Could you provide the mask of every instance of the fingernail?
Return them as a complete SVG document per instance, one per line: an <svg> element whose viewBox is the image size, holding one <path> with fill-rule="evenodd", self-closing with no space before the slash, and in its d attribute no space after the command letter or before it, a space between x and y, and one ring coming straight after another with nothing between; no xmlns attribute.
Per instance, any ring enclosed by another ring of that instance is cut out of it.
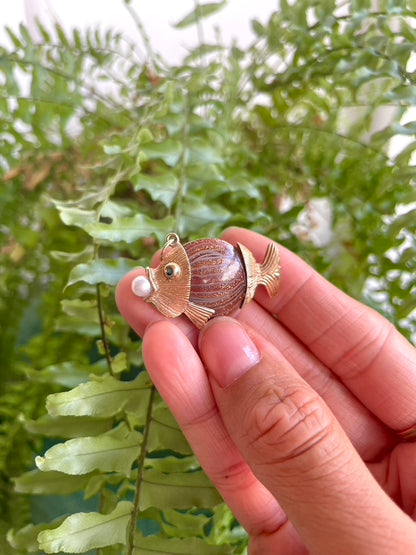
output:
<svg viewBox="0 0 416 555"><path fill-rule="evenodd" d="M260 361L260 354L255 344L250 338L244 328L236 321L230 318L215 318L202 330L199 341L200 353L207 368L221 387L226 387L244 374Z"/></svg>

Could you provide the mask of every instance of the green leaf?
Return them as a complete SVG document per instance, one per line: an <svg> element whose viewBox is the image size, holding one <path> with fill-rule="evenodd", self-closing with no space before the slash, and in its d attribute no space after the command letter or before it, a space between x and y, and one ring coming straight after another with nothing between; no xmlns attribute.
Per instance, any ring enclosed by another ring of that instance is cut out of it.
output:
<svg viewBox="0 0 416 555"><path fill-rule="evenodd" d="M51 250L50 254L52 258L61 262L70 264L84 262L90 260L94 253L94 251L90 244L81 251L79 252L68 252L55 250Z"/></svg>
<svg viewBox="0 0 416 555"><path fill-rule="evenodd" d="M49 414L53 416L59 415L107 417L111 417L123 411L130 411L144 416L146 410L149 388L151 383L147 374L143 371L135 380L126 382L118 380L110 375L80 385L70 391L49 395L46 404Z"/></svg>
<svg viewBox="0 0 416 555"><path fill-rule="evenodd" d="M210 16L216 13L222 9L226 5L226 1L225 0L215 3L208 3L200 5L198 4L196 8L189 13L187 15L174 25L175 28L180 29L187 27L194 24L198 22L202 19Z"/></svg>
<svg viewBox="0 0 416 555"><path fill-rule="evenodd" d="M183 211L185 217L183 222L181 222L188 232L191 231L195 231L207 224L215 223L224 224L231 216L230 212L224 208L219 204L215 204L213 203L207 204L201 199L189 197L186 200Z"/></svg>
<svg viewBox="0 0 416 555"><path fill-rule="evenodd" d="M24 46L21 40L20 39L10 27L6 26L5 25L4 29L9 38L12 42L15 47L15 48L20 49Z"/></svg>
<svg viewBox="0 0 416 555"><path fill-rule="evenodd" d="M58 23L56 23L55 28L55 30L57 33L61 44L67 47L71 47L70 43L67 36L66 37L65 31L62 26Z"/></svg>
<svg viewBox="0 0 416 555"><path fill-rule="evenodd" d="M43 457L38 456L35 461L38 468L43 471L55 470L69 474L86 474L95 470L99 470L103 472L120 472L126 475L130 475L131 467L134 461L138 457L142 436L138 431L129 431L126 425L119 425L118 427L104 434L97 436L70 439L64 443L55 445L48 450Z"/></svg>
<svg viewBox="0 0 416 555"><path fill-rule="evenodd" d="M30 553L39 553L39 544L37 539L40 532L45 530L49 530L55 526L58 527L62 522L64 518L60 517L52 522L46 523L41 523L36 525L30 524L16 531L12 528L7 534L7 540L13 548L20 550L24 550Z"/></svg>
<svg viewBox="0 0 416 555"><path fill-rule="evenodd" d="M106 200L100 211L100 218L116 219L120 217L127 216L131 215L133 211L130 207L124 205L118 202L115 202L111 200Z"/></svg>
<svg viewBox="0 0 416 555"><path fill-rule="evenodd" d="M119 544L126 544L127 540L128 525L130 520L133 507L132 503L122 500L110 514L103 514L95 512L85 513L76 513L66 518L59 527L52 530L47 530L40 532L38 536L39 546L45 553L80 553L110 545Z"/></svg>
<svg viewBox="0 0 416 555"><path fill-rule="evenodd" d="M60 217L65 225L70 226L75 226L83 229L89 224L90 224L96 220L96 213L91 210L86 210L71 206L59 208Z"/></svg>
<svg viewBox="0 0 416 555"><path fill-rule="evenodd" d="M103 373L108 367L98 364L90 365L84 364L78 361L66 361L56 364L52 364L40 370L36 370L31 368L25 368L24 371L27 377L36 382L54 384L70 388L74 387L82 383L87 381L92 373L97 374Z"/></svg>
<svg viewBox="0 0 416 555"><path fill-rule="evenodd" d="M192 454L192 450L169 409L163 404L162 404L154 409L153 414L151 428L151 432L148 439L148 451L156 451L165 449L169 449L183 455L188 455Z"/></svg>
<svg viewBox="0 0 416 555"><path fill-rule="evenodd" d="M128 363L127 354L123 352L120 352L113 358L112 363L112 370L113 374L117 375L120 374L125 371L128 367Z"/></svg>
<svg viewBox="0 0 416 555"><path fill-rule="evenodd" d="M86 319L81 314L77 315L67 316L64 315L57 318L55 322L55 331L66 333L76 333L85 337L93 337L95 338L101 334L101 328L98 319L98 314L94 318L92 312L90 312L91 318Z"/></svg>
<svg viewBox="0 0 416 555"><path fill-rule="evenodd" d="M158 143L148 143L142 146L141 150L145 155L148 160L163 160L168 166L173 167L177 164L182 154L183 146L180 141L173 139L166 139L162 142Z"/></svg>
<svg viewBox="0 0 416 555"><path fill-rule="evenodd" d="M63 438L67 439L85 436L98 435L108 430L111 426L111 419L107 418L106 419L80 416L56 416L44 415L36 420L31 420L25 421L25 427L27 431L33 434L41 434L46 437L55 438Z"/></svg>
<svg viewBox="0 0 416 555"><path fill-rule="evenodd" d="M400 85L396 87L392 90L386 94L386 100L399 103L402 105L414 105L416 102L416 85L411 85L405 84L407 85Z"/></svg>
<svg viewBox="0 0 416 555"><path fill-rule="evenodd" d="M207 508L214 506L221 502L221 497L207 477L202 471L198 471L187 473L176 473L168 474L160 473L152 469L146 469L143 478L143 482L140 499L140 507L142 511L150 507L156 507L162 509L186 509L190 507Z"/></svg>
<svg viewBox="0 0 416 555"><path fill-rule="evenodd" d="M223 176L217 165L201 163L202 164L194 164L190 166L187 170L187 177L190 183L194 188L199 189L202 187L200 186L210 182L223 180Z"/></svg>
<svg viewBox="0 0 416 555"><path fill-rule="evenodd" d="M81 33L79 30L80 29L73 29L73 38L74 46L79 50L81 50L83 47L83 41Z"/></svg>
<svg viewBox="0 0 416 555"><path fill-rule="evenodd" d="M90 479L90 475L70 475L60 472L54 471L44 472L37 469L25 473L14 480L15 488L18 493L45 495L66 495L71 494L84 488Z"/></svg>
<svg viewBox="0 0 416 555"><path fill-rule="evenodd" d="M125 481L125 476L121 474L111 473L113 474L95 474L91 475L84 490L84 496L86 500L87 500L99 494L104 495L105 490L105 486L113 487L120 484L120 482ZM134 476L134 471L131 475Z"/></svg>
<svg viewBox="0 0 416 555"><path fill-rule="evenodd" d="M179 132L183 128L187 121L183 113L167 113L161 117L156 120L158 124L165 126L168 132L171 136Z"/></svg>
<svg viewBox="0 0 416 555"><path fill-rule="evenodd" d="M251 25L254 32L257 36L258 37L263 37L267 36L267 31L265 27L257 20L256 21L255 19L251 21Z"/></svg>
<svg viewBox="0 0 416 555"><path fill-rule="evenodd" d="M151 142L155 139L152 133L149 128L142 127L139 131L137 135L137 142L142 145L142 144L146 144Z"/></svg>
<svg viewBox="0 0 416 555"><path fill-rule="evenodd" d="M97 308L97 301L94 299L90 300L70 299L63 299L61 302L62 311L70 317L79 318L89 323L99 323L99 318Z"/></svg>
<svg viewBox="0 0 416 555"><path fill-rule="evenodd" d="M232 554L232 548L223 545L219 546L210 545L199 538L187 538L183 539L175 538L167 538L151 536L147 537L137 534L136 537L134 555L183 555L187 554L210 555L223 555Z"/></svg>
<svg viewBox="0 0 416 555"><path fill-rule="evenodd" d="M123 152L123 150L121 146L116 144L105 144L104 143L103 148L105 154L110 156L117 155Z"/></svg>
<svg viewBox="0 0 416 555"><path fill-rule="evenodd" d="M416 223L416 208L411 208L406 212L397 216L391 224L389 229L390 233L396 237L404 229L415 229Z"/></svg>
<svg viewBox="0 0 416 555"><path fill-rule="evenodd" d="M218 44L201 44L201 45L193 49L189 55L185 59L183 63L190 64L196 60L199 60L205 56L212 54L219 54L224 52L224 47ZM206 126L202 127L203 128Z"/></svg>
<svg viewBox="0 0 416 555"><path fill-rule="evenodd" d="M203 163L206 164L219 164L223 162L223 156L217 147L207 140L200 137L195 137L191 139L190 144L189 163L190 165Z"/></svg>
<svg viewBox="0 0 416 555"><path fill-rule="evenodd" d="M135 190L146 190L154 201L159 201L169 208L171 208L176 196L179 186L179 182L176 176L172 173L167 172L159 175L151 175L139 174L132 179Z"/></svg>
<svg viewBox="0 0 416 555"><path fill-rule="evenodd" d="M150 451L169 449L178 453L185 455L192 454L192 450L183 434L179 428L164 424L156 420L152 420L151 433L148 440L148 447Z"/></svg>
<svg viewBox="0 0 416 555"><path fill-rule="evenodd" d="M242 539L245 547L247 545L246 540L248 540L248 536L244 529L240 526L236 526L235 517L225 503L221 503L212 509L213 516L212 517L209 535L209 542L216 545L221 544L235 544L237 539Z"/></svg>
<svg viewBox="0 0 416 555"><path fill-rule="evenodd" d="M98 204L101 204L108 199L109 192L107 187L103 187L101 183L101 186L96 188L92 187L86 191L83 195L77 198L69 200L59 200L48 197L48 200L56 207L59 212L64 212L68 209L72 208L76 208L82 211L96 215L96 213L91 209Z"/></svg>
<svg viewBox="0 0 416 555"><path fill-rule="evenodd" d="M185 513L181 511L166 509L162 512L164 517L161 523L162 528L168 537L204 536L204 527L209 523L209 519L206 515L202 514Z"/></svg>
<svg viewBox="0 0 416 555"><path fill-rule="evenodd" d="M134 216L119 219L111 224L95 223L86 225L84 229L95 239L104 240L111 242L122 242L131 243L145 237L155 235L160 243L163 243L167 234L175 228L175 219L171 216L158 220L153 219L141 213L139 213Z"/></svg>
<svg viewBox="0 0 416 555"><path fill-rule="evenodd" d="M148 468L152 468L162 473L181 472L187 472L200 469L200 465L195 456L191 455L192 456L183 456L179 457L169 456L158 457L150 456L146 458L145 466ZM148 451L151 451L150 447Z"/></svg>
<svg viewBox="0 0 416 555"><path fill-rule="evenodd" d="M392 128L395 133L403 135L409 135L411 136L416 135L416 121L412 121L403 125L398 123L394 124Z"/></svg>
<svg viewBox="0 0 416 555"><path fill-rule="evenodd" d="M67 287L72 285L81 281L91 284L103 283L114 286L130 271L136 267L137 267L137 263L133 260L125 258L118 258L116 259L104 259L94 260L87 263L79 264L72 269L68 280Z"/></svg>

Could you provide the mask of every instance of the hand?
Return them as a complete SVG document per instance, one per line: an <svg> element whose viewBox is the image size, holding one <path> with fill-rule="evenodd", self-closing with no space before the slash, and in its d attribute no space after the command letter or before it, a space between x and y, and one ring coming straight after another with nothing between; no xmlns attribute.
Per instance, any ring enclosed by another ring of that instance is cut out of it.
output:
<svg viewBox="0 0 416 555"><path fill-rule="evenodd" d="M237 318L214 318L199 333L185 317L167 321L149 304L136 297L131 291L131 280L144 270L133 271L121 281L117 294L118 307L126 320L143 339L144 360L153 382L173 413L205 471L249 535L251 555L314 553L320 554L416 554L416 454L416 443L403 442L394 430L403 430L416 424L416 350L380 315L342 293L291 252L281 247L282 275L280 292L271 300L261 286L254 300L238 313ZM244 243L260 261L270 240L247 230L231 229L222 238L233 244Z"/></svg>

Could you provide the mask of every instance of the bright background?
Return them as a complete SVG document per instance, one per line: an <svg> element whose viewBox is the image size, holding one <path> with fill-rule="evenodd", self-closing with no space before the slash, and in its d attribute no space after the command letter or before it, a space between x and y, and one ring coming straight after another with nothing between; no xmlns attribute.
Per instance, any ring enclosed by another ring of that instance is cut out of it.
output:
<svg viewBox="0 0 416 555"><path fill-rule="evenodd" d="M16 0L7 3L7 8L2 10L0 24L0 44L9 41L3 29L5 25L15 28L22 22L27 26L34 37L38 36L35 22L38 18L46 28L51 28L56 21L66 30L76 27L80 29L90 27L105 30L109 28L120 31L130 40L142 44L140 34L132 17L122 0ZM180 63L190 48L200 43L196 26L178 30L172 26L195 8L195 0L131 0L131 6L138 15L149 37L153 49L156 53L160 53L165 61L173 64ZM254 38L251 28L250 20L257 19L263 22L267 21L271 13L278 8L279 0L228 0L226 6L217 13L203 21L203 42L218 42L217 30L220 34L220 41L227 45L235 41L242 46L248 46ZM412 139L402 136L392 139L390 146L390 154L394 155L408 144ZM378 111L374 129L385 126L389 119L388 109ZM403 119L402 124L416 119L416 108L408 110ZM199 0L203 4L220 0ZM410 64L416 64L416 54ZM147 58L143 53L143 62Z"/></svg>
<svg viewBox="0 0 416 555"><path fill-rule="evenodd" d="M35 21L38 17L47 28L56 20L67 30L72 28L99 27L103 29L111 28L122 31L128 37L134 41L140 42L140 37L132 18L122 0L15 0L7 3L7 9L3 8L1 16L0 41L5 41L5 35L2 28L6 25L16 28L20 22L24 22L34 35L36 31ZM172 26L195 7L195 0L132 0L131 5L138 14L151 40L154 50L162 54L165 60L174 63L179 62L187 52L187 47L198 44L197 32L195 26L188 29L176 30ZM228 0L227 5L219 12L203 22L204 38L207 42L215 41L215 28L219 27L223 43L230 44L235 38L241 46L249 44L253 37L249 21L255 18L265 22L278 5L278 0Z"/></svg>

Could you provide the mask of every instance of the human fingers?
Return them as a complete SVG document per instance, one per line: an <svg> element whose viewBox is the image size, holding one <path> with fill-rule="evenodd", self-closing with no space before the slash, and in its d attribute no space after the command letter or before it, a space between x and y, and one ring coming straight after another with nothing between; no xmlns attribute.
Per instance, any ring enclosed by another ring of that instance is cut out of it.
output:
<svg viewBox="0 0 416 555"><path fill-rule="evenodd" d="M239 313L237 317L238 321L255 329L283 354L289 363L295 368L298 373L324 400L343 428L356 450L365 461L371 461L378 460L397 443L397 436L365 407L359 399L320 361L281 323L256 302L252 302Z"/></svg>
<svg viewBox="0 0 416 555"><path fill-rule="evenodd" d="M337 375L350 390L379 418L394 430L402 430L414 424L416 409L416 349L380 314L356 301L331 284L298 257L281 246L282 274L280 291L275 298L270 299L261 287L256 294L256 300L271 313L277 315L280 321L320 360ZM231 228L222 237L233 244L240 242L249 248L260 262L270 240L258 234L244 229Z"/></svg>
<svg viewBox="0 0 416 555"><path fill-rule="evenodd" d="M283 553L297 554L305 552L298 536L274 497L255 477L235 446L225 428L214 399L206 373L201 361L189 340L176 325L169 321L159 321L146 328L143 341L143 354L146 367L157 389L169 407L188 440L201 465L238 520L249 533L257 537L272 537L279 532L279 544Z"/></svg>
<svg viewBox="0 0 416 555"><path fill-rule="evenodd" d="M392 443L389 433L383 425L357 399L316 357L301 345L291 333L262 307L253 301L237 314L237 318L243 322L250 323L285 354L289 361L297 370L324 398L334 412L361 456L367 461L378 459ZM144 275L144 269L140 268L131 272L124 277L117 288L117 303L123 316L139 336L143 337L146 327L154 323L166 319L150 304L133 294L131 286L134 279L139 275ZM196 347L198 333L196 329L185 316L172 320L192 342Z"/></svg>
<svg viewBox="0 0 416 555"><path fill-rule="evenodd" d="M117 286L116 295L116 301L119 309L124 318L133 330L141 337L143 337L146 327L158 321L165 321L166 319L157 309L143 299L136 296L132 290L132 282L137 276L146 276L144 268L137 268L124 276ZM198 331L192 323L185 317L181 316L173 321L195 345L197 341Z"/></svg>
<svg viewBox="0 0 416 555"><path fill-rule="evenodd" d="M118 285L116 295L117 304L122 315L136 333L143 338L143 354L147 370L155 386L177 420L201 465L238 520L247 531L257 536L272 536L279 530L283 552L295 555L305 553L299 537L274 498L255 478L228 435L218 413L205 370L195 351L197 329L185 317L167 321L153 306L133 294L131 285L134 278L145 273L143 268L138 268L125 276Z"/></svg>
<svg viewBox="0 0 416 555"><path fill-rule="evenodd" d="M228 433L256 476L276 498L299 533L310 552L322 555L337 553L365 553L384 554L413 552L416 539L416 526L381 489L349 441L342 428L321 398L297 373L280 352L259 334L229 318L216 318L205 327L200 336L200 352L207 368L216 402Z"/></svg>
<svg viewBox="0 0 416 555"><path fill-rule="evenodd" d="M414 521L416 518L416 443L398 443L394 449L379 460L368 465L369 468L373 475L392 499L398 503L405 513L409 515Z"/></svg>

